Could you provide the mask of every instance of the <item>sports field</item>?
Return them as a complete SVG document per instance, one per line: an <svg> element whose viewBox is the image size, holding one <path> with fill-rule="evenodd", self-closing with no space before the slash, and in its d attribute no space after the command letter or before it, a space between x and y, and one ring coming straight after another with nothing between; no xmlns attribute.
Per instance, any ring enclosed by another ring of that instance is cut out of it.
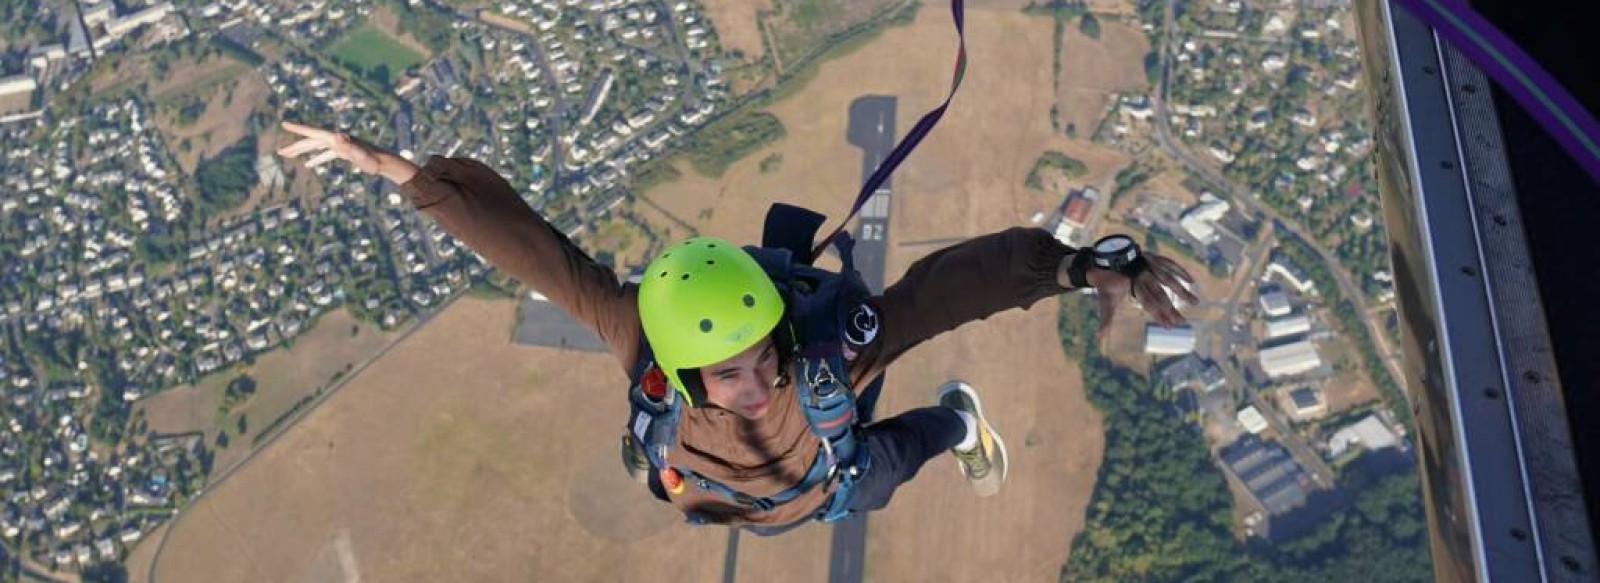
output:
<svg viewBox="0 0 1600 583"><path fill-rule="evenodd" d="M423 61L424 56L385 33L375 25L367 24L352 30L332 46L330 52L334 59L365 75L374 77L386 84L390 83L408 68Z"/></svg>

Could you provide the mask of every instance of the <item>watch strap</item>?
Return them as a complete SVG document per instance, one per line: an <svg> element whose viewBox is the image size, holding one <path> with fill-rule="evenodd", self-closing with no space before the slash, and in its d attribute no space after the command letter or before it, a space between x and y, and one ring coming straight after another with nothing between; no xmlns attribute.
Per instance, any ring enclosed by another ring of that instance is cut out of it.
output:
<svg viewBox="0 0 1600 583"><path fill-rule="evenodd" d="M1092 248L1078 248L1074 253L1068 266L1067 273L1070 284L1076 289L1086 289L1090 287L1086 273L1092 262Z"/></svg>

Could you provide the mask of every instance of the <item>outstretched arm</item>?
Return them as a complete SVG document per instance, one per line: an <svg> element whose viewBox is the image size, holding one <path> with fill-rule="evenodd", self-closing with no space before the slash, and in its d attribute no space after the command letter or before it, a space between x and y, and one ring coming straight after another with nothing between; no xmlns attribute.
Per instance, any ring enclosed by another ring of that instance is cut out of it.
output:
<svg viewBox="0 0 1600 583"><path fill-rule="evenodd" d="M380 175L398 184L414 206L435 220L445 231L462 241L490 262L541 294L596 332L628 371L633 366L642 332L637 318L636 286L622 284L611 270L598 264L527 205L504 178L479 162L470 159L434 157L420 168L396 155L346 135L285 122L284 128L306 138L279 151L280 155L291 157L318 151L306 164L312 167L338 158L348 161L362 172Z"/></svg>
<svg viewBox="0 0 1600 583"><path fill-rule="evenodd" d="M1072 290L1067 270L1076 249L1066 246L1042 229L1018 227L980 237L940 250L915 262L900 280L869 302L879 312L880 332L877 341L865 348L855 367L859 382L872 377L909 349L941 333L1012 308L1027 308L1042 299ZM1194 304L1197 300L1188 290L1193 279L1170 259L1147 252L1150 269L1134 281L1108 270L1090 267L1086 275L1090 285L1099 291L1102 329L1103 333L1123 297L1133 290L1157 322L1168 327L1184 321L1165 289Z"/></svg>

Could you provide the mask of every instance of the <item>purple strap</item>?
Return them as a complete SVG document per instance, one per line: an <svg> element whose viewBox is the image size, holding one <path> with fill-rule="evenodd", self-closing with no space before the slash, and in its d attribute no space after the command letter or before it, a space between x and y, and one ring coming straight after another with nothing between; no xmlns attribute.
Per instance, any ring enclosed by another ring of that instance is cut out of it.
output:
<svg viewBox="0 0 1600 583"><path fill-rule="evenodd" d="M1509 94L1555 138L1575 161L1587 171L1596 182L1600 182L1600 128L1592 114L1519 47L1461 0L1394 0L1409 12L1425 22L1467 57Z"/></svg>

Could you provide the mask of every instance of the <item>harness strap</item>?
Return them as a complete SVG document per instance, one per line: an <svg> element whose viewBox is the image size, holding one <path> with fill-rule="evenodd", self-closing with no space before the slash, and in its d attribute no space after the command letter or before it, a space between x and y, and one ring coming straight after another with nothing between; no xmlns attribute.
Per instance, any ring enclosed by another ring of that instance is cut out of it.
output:
<svg viewBox="0 0 1600 583"><path fill-rule="evenodd" d="M964 0L951 0L951 10L958 38L958 51L950 88L942 104L925 114L896 146L862 186L850 211L843 219L838 227L814 246L809 257L804 263L811 264L844 228L859 211L878 188L933 128L942 117L963 80L967 64L964 33Z"/></svg>

